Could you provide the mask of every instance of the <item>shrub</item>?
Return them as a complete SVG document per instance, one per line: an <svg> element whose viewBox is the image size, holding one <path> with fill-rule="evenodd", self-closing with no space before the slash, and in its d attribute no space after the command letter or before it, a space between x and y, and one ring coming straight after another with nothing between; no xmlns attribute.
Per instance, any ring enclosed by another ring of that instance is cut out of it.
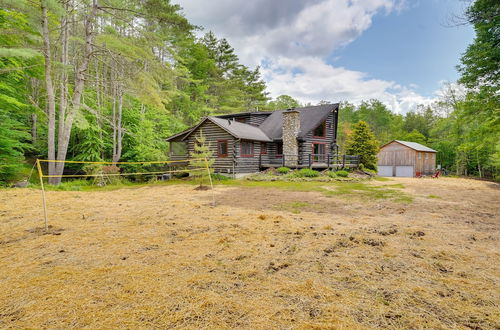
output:
<svg viewBox="0 0 500 330"><path fill-rule="evenodd" d="M349 172L348 174L348 172L344 170L342 170L335 172L336 174L336 176L341 177L348 177Z"/></svg>
<svg viewBox="0 0 500 330"><path fill-rule="evenodd" d="M289 173L290 169L291 168L285 167L278 167L276 171L281 174L285 174Z"/></svg>
<svg viewBox="0 0 500 330"><path fill-rule="evenodd" d="M218 173L212 173L211 176L213 180L222 181L231 179L229 177Z"/></svg>
<svg viewBox="0 0 500 330"><path fill-rule="evenodd" d="M328 171L327 174L330 178L334 178L338 176L337 175L335 171Z"/></svg>
<svg viewBox="0 0 500 330"><path fill-rule="evenodd" d="M297 176L302 177L317 177L319 176L319 172L316 171L311 169L305 168L303 169L302 169L297 172Z"/></svg>

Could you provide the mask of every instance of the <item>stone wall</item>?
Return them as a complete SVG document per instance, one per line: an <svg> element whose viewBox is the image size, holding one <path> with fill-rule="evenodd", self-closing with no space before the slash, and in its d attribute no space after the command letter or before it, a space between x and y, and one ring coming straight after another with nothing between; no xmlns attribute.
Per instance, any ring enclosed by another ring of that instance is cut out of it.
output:
<svg viewBox="0 0 500 330"><path fill-rule="evenodd" d="M292 167L298 165L298 160L299 146L297 138L300 131L300 112L295 110L288 110L283 112L283 154L285 158L285 166Z"/></svg>

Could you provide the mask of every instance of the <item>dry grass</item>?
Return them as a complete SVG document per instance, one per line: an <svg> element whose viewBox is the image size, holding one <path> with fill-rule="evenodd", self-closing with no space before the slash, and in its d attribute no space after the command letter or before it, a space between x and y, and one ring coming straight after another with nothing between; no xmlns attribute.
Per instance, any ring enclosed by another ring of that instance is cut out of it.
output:
<svg viewBox="0 0 500 330"><path fill-rule="evenodd" d="M499 187L491 183L460 179L437 179L405 179L377 182L377 185L403 184L405 192L413 197L413 203L405 204L386 199L361 200L355 194L326 196L320 192L305 192L256 187L216 187L218 206L210 207L210 191L195 191L193 186L153 186L112 191L77 192L48 191L49 213L52 226L50 235L36 228L42 225L39 190L0 190L0 328L66 328L70 327L183 328L336 328L390 327L397 328L499 328Z"/></svg>

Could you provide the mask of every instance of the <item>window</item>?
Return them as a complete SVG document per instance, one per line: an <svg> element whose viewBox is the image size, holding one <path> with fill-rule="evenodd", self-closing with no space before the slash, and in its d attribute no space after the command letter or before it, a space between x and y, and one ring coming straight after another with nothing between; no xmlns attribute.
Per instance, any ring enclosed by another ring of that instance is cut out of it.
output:
<svg viewBox="0 0 500 330"><path fill-rule="evenodd" d="M228 144L227 140L221 140L217 141L217 147L218 157L227 157L228 155Z"/></svg>
<svg viewBox="0 0 500 330"><path fill-rule="evenodd" d="M247 141L241 141L241 156L244 157L253 157L254 155L254 146L253 142Z"/></svg>
<svg viewBox="0 0 500 330"><path fill-rule="evenodd" d="M283 144L281 143L277 143L276 146L276 157L282 157L283 153Z"/></svg>
<svg viewBox="0 0 500 330"><path fill-rule="evenodd" d="M324 162L325 160L326 148L326 144L324 143L313 143L313 160L316 162Z"/></svg>
<svg viewBox="0 0 500 330"><path fill-rule="evenodd" d="M260 154L266 154L268 153L267 144L266 142L261 142L260 147Z"/></svg>
<svg viewBox="0 0 500 330"><path fill-rule="evenodd" d="M188 151L187 147L187 143L183 142L171 142L170 145L170 152L172 156L183 156L187 155Z"/></svg>
<svg viewBox="0 0 500 330"><path fill-rule="evenodd" d="M322 137L320 138L326 137L326 120L319 125L319 126L314 129L313 134L314 137Z"/></svg>
<svg viewBox="0 0 500 330"><path fill-rule="evenodd" d="M422 159L422 154L420 153L418 153L418 158L419 160Z"/></svg>

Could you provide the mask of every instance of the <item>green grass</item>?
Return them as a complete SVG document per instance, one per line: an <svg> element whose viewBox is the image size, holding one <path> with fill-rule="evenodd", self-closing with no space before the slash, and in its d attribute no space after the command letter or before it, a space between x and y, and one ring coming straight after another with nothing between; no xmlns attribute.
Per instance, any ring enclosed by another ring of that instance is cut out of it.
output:
<svg viewBox="0 0 500 330"><path fill-rule="evenodd" d="M303 209L308 207L312 205L311 204L307 202L295 201L297 202L291 202L282 204L278 207L281 209L289 210L291 212L295 214L300 214Z"/></svg>
<svg viewBox="0 0 500 330"><path fill-rule="evenodd" d="M427 196L428 198L437 199L441 199L441 197L437 195L436 195L431 194Z"/></svg>
<svg viewBox="0 0 500 330"><path fill-rule="evenodd" d="M223 180L214 180L214 185L239 187L248 188L270 188L293 191L310 192L319 192L329 197L354 197L364 199L389 199L399 202L408 203L412 201L412 197L400 190L405 186L401 184L379 185L371 184L366 182L346 181L333 181L329 182L309 181L257 181L245 180L225 179ZM176 185L180 184L189 185L198 185L200 180L190 180L185 178L162 181L136 183L125 180L118 184L107 185L103 187L92 185L92 182L87 180L69 180L62 183L58 186L45 185L45 189L53 191L108 191L122 189L131 189L154 185ZM295 211L299 212L307 205L297 204L287 206ZM30 188L41 188L36 184L30 184ZM204 184L209 185L206 179Z"/></svg>
<svg viewBox="0 0 500 330"><path fill-rule="evenodd" d="M398 190L405 187L401 184L388 185L380 186L356 182L340 182L335 184L336 188L334 191L330 190L325 194L328 196L350 196L355 195L360 198L377 199L391 199L397 202L407 203L412 202L413 198L402 191Z"/></svg>
<svg viewBox="0 0 500 330"><path fill-rule="evenodd" d="M386 177L374 177L373 179L377 181L383 182L390 181L390 179Z"/></svg>

